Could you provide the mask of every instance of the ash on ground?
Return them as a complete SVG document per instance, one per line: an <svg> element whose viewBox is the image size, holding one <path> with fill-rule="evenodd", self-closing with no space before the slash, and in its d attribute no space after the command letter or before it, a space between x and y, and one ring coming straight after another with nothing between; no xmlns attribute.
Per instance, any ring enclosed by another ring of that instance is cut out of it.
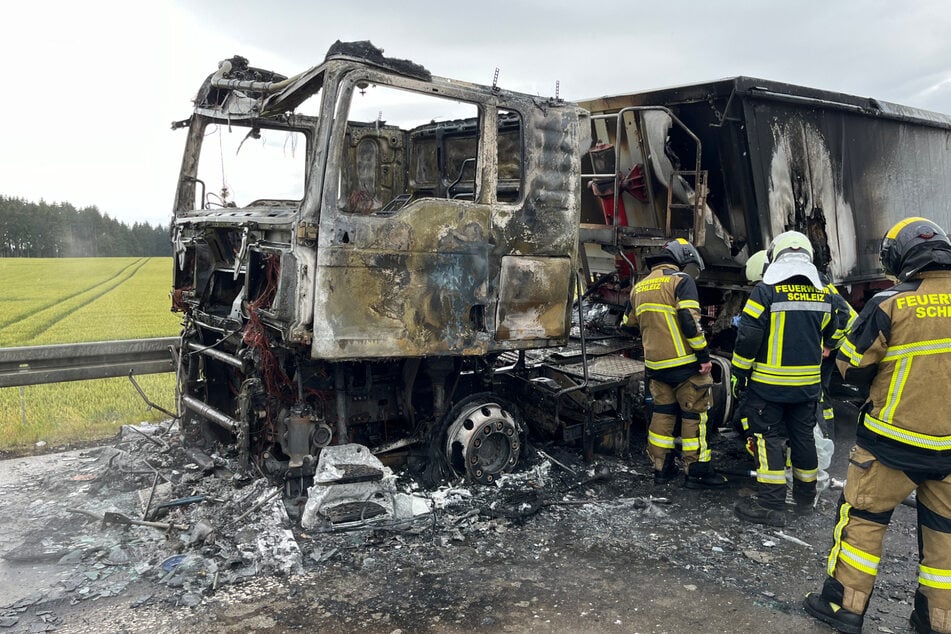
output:
<svg viewBox="0 0 951 634"><path fill-rule="evenodd" d="M341 631L623 631L636 627L657 631L756 631L766 623L774 631L828 631L802 615L801 596L821 587L839 490L822 492L812 516L788 515L784 529L740 523L732 514L734 500L754 492L755 484L746 474L753 466L738 440L727 433L714 437L714 463L731 478L725 491L696 491L683 488L681 480L655 487L640 439L625 458L599 456L586 463L576 449L530 443L520 469L491 486L471 487L459 483L427 491L410 478L369 460L360 473L377 470L380 476L349 478L328 460L326 482L311 489L311 499L285 499L284 489L262 477L241 478L231 457L185 449L169 426L125 427L112 443L96 448L0 462L0 631L185 631L200 625L205 631L282 631L296 628ZM890 527L877 588L865 625L883 632L905 632L914 586L916 553L914 508L900 507ZM845 423L830 470L832 485L840 485L851 440ZM720 630L712 614L728 605ZM345 454L340 464L353 465L353 454ZM707 605L698 615L688 607ZM688 603L664 609L665 602Z"/></svg>

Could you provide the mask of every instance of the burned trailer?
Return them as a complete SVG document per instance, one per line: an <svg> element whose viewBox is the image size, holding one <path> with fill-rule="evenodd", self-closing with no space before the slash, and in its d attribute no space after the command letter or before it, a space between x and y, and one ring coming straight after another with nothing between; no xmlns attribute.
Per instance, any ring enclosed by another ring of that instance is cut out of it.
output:
<svg viewBox="0 0 951 634"><path fill-rule="evenodd" d="M434 480L452 474L487 483L516 466L525 440L526 424L517 401L534 389L557 402L549 429L581 437L591 448L595 433L624 434L628 416L619 414L628 384L635 384L643 369L635 365L610 385L614 394L591 394L588 378L545 377L540 356L527 359L524 352L567 345L579 264L581 152L589 143L587 113L576 105L438 77L413 62L385 57L369 43L335 43L321 64L291 78L251 66L240 56L225 61L201 86L191 118L174 125L188 130L175 201L173 308L184 313L178 388L183 433L191 444L220 443L236 447L246 468L309 478L323 446L361 443L377 454L410 460ZM586 399L597 403L598 416L584 415Z"/></svg>
<svg viewBox="0 0 951 634"><path fill-rule="evenodd" d="M613 250L636 252L634 238L657 234L687 237L698 246L708 266L699 282L707 322L713 335L726 332L746 293L743 266L748 255L766 247L774 235L794 229L810 236L817 266L857 305L885 281L879 262L879 244L885 231L904 216L923 215L951 228L951 179L951 116L860 97L740 76L714 82L580 101L592 114L594 147L585 159L585 171L594 175L583 191L582 220L620 225Z"/></svg>

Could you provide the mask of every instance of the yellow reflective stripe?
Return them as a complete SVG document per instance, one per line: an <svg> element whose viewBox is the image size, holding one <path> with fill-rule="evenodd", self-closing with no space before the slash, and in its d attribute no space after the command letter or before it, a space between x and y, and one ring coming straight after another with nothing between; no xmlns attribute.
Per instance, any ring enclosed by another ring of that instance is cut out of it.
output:
<svg viewBox="0 0 951 634"><path fill-rule="evenodd" d="M863 354L858 353L854 345L851 340L847 338L842 344L839 350L849 361L851 365L857 367L860 365Z"/></svg>
<svg viewBox="0 0 951 634"><path fill-rule="evenodd" d="M776 471L757 469L757 476L756 478L757 482L764 484L770 484L774 485L779 484L786 485L785 470Z"/></svg>
<svg viewBox="0 0 951 634"><path fill-rule="evenodd" d="M753 364L754 360L753 358L744 357L739 355L735 350L731 361L733 365L740 369L746 370L751 368Z"/></svg>
<svg viewBox="0 0 951 634"><path fill-rule="evenodd" d="M629 322L629 313L625 313L622 318L621 325L623 326L627 326Z"/></svg>
<svg viewBox="0 0 951 634"><path fill-rule="evenodd" d="M674 315L676 314L676 309L671 305L659 303L644 303L639 305L636 307L635 314L639 316L645 312L655 312Z"/></svg>
<svg viewBox="0 0 951 634"><path fill-rule="evenodd" d="M821 370L819 365L776 366L768 363L756 362L752 368L751 379L760 383L782 386L806 386L813 385L821 381Z"/></svg>
<svg viewBox="0 0 951 634"><path fill-rule="evenodd" d="M709 462L711 458L711 451L706 440L707 434L707 425L708 415L705 411L699 414L699 418L698 432L699 448L698 460L701 462Z"/></svg>
<svg viewBox="0 0 951 634"><path fill-rule="evenodd" d="M951 435L937 436L915 432L892 425L867 413L864 418L864 426L872 431L890 439L915 447L934 450L951 450Z"/></svg>
<svg viewBox="0 0 951 634"><path fill-rule="evenodd" d="M941 589L951 589L951 570L923 566L919 564L919 574L918 579L920 584L931 587Z"/></svg>
<svg viewBox="0 0 951 634"><path fill-rule="evenodd" d="M648 439L649 443L655 446L663 448L671 449L675 448L675 438L673 437L661 435L649 430L648 435Z"/></svg>
<svg viewBox="0 0 951 634"><path fill-rule="evenodd" d="M782 350L785 321L785 313L771 313L770 326L771 333L767 353L767 364L771 366L778 367L782 365Z"/></svg>
<svg viewBox="0 0 951 634"><path fill-rule="evenodd" d="M753 435L756 445L757 469L764 469L768 468L768 464L765 439L761 433L754 433Z"/></svg>
<svg viewBox="0 0 951 634"><path fill-rule="evenodd" d="M685 299L678 301L677 305L677 309L693 309L700 310L700 305L698 301L694 300Z"/></svg>
<svg viewBox="0 0 951 634"><path fill-rule="evenodd" d="M756 440L757 462L757 473L756 477L757 481L766 484L785 484L785 470L770 470L767 455L766 441L761 433L753 433Z"/></svg>
<svg viewBox="0 0 951 634"><path fill-rule="evenodd" d="M670 332L675 349L675 353L681 357L686 355L686 347L684 344L679 326L675 320L675 313L673 314L666 314L665 318L667 322L669 332Z"/></svg>
<svg viewBox="0 0 951 634"><path fill-rule="evenodd" d="M834 409L830 407L828 408L823 408L823 418L826 420L833 420L835 416L834 413Z"/></svg>
<svg viewBox="0 0 951 634"><path fill-rule="evenodd" d="M764 306L756 302L751 299L748 299L743 309L743 313L744 313L756 319L762 314L765 309Z"/></svg>
<svg viewBox="0 0 951 634"><path fill-rule="evenodd" d="M852 545L844 541L841 543L840 560L847 563L858 570L872 576L876 576L880 558L867 552L861 550Z"/></svg>
<svg viewBox="0 0 951 634"><path fill-rule="evenodd" d="M683 450L688 451L692 451L699 450L700 445L699 438L682 438L681 446Z"/></svg>
<svg viewBox="0 0 951 634"><path fill-rule="evenodd" d="M645 360L645 364L647 368L655 370L664 369L678 366L697 361L696 355L691 353L680 357L669 359L654 361L649 361Z"/></svg>
<svg viewBox="0 0 951 634"><path fill-rule="evenodd" d="M891 420L895 410L901 399L902 393L909 374L912 359L906 358L900 361L894 370L891 378L887 397L883 406L879 412L879 416L884 420Z"/></svg>
<svg viewBox="0 0 951 634"><path fill-rule="evenodd" d="M890 346L882 359L883 362L890 361L922 355L943 354L951 351L951 338L942 338L944 339L927 340L895 346Z"/></svg>
<svg viewBox="0 0 951 634"><path fill-rule="evenodd" d="M812 469L806 470L793 467L793 477L797 480L804 482L810 482L817 481L818 477L818 469Z"/></svg>
<svg viewBox="0 0 951 634"><path fill-rule="evenodd" d="M777 366L761 362L755 363L755 369L765 373L780 375L804 377L821 373L821 366L817 364Z"/></svg>
<svg viewBox="0 0 951 634"><path fill-rule="evenodd" d="M848 503L843 501L839 509L839 518L834 529L833 538L834 536L834 543L829 555L827 563L827 573L830 577L834 577L835 568L842 546L842 533L849 520L849 513L852 506Z"/></svg>
<svg viewBox="0 0 951 634"><path fill-rule="evenodd" d="M706 339L702 333L697 336L687 339L688 344L695 350L699 350L706 347Z"/></svg>
<svg viewBox="0 0 951 634"><path fill-rule="evenodd" d="M750 377L751 380L759 383L771 385L797 387L815 385L822 381L819 372L814 375L792 376L780 376L775 374L760 372L754 367Z"/></svg>
<svg viewBox="0 0 951 634"><path fill-rule="evenodd" d="M740 420L742 429L745 431L748 431L750 427L749 428L749 424L748 417L743 416Z"/></svg>
<svg viewBox="0 0 951 634"><path fill-rule="evenodd" d="M885 238L894 240L902 229L913 222L922 221L929 222L925 218L919 217L910 217L898 223L886 234Z"/></svg>

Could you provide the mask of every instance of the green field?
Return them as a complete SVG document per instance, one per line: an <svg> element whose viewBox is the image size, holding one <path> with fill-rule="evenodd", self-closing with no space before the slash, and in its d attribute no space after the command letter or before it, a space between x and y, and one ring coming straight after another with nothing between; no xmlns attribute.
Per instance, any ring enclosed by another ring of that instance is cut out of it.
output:
<svg viewBox="0 0 951 634"><path fill-rule="evenodd" d="M0 301L0 347L8 347L173 336L179 333L180 315L169 312L172 258L58 258L52 259L0 258L0 277L4 282L4 293ZM0 389L0 448L28 446L40 440L56 443L105 437L114 433L120 424L134 422L163 420L165 415L147 408L127 378L118 378ZM137 380L153 402L174 411L174 379L172 374L140 376Z"/></svg>

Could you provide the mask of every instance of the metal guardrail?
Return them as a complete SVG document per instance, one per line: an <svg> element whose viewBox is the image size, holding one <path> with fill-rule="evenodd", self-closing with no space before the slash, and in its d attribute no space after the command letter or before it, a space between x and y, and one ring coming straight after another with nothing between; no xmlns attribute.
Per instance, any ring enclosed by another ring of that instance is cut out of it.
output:
<svg viewBox="0 0 951 634"><path fill-rule="evenodd" d="M0 387L12 387L123 376L175 372L175 354L180 345L179 337L149 339L125 340L70 344L6 348L0 348Z"/></svg>

